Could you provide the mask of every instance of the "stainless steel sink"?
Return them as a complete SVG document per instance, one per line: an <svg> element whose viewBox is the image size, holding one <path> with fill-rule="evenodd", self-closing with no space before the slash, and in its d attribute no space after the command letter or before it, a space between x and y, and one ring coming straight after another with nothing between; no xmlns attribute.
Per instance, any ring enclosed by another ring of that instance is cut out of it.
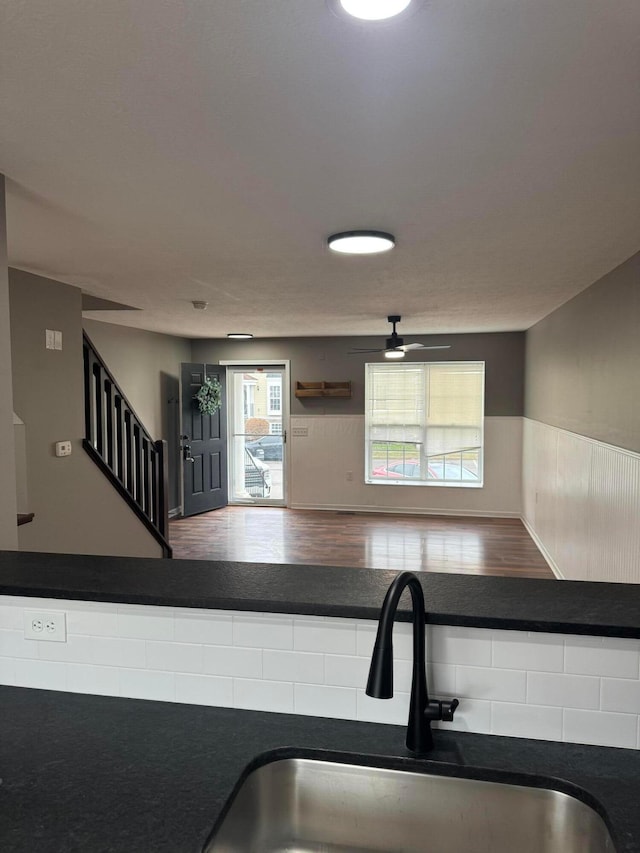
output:
<svg viewBox="0 0 640 853"><path fill-rule="evenodd" d="M204 849L206 853L363 853L374 850L389 853L602 853L615 851L603 819L581 800L560 791L498 782L292 757L267 763L250 772L242 782Z"/></svg>

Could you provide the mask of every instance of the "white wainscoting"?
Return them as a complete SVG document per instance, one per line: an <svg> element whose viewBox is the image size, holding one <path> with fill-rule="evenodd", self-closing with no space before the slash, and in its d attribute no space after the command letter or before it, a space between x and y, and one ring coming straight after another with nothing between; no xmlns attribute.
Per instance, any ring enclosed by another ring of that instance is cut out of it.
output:
<svg viewBox="0 0 640 853"><path fill-rule="evenodd" d="M368 698L364 691L377 626L375 621L247 612L212 611L0 596L0 683L7 685L289 713L407 725L412 653L411 625L399 623L394 628L395 696L387 701ZM640 748L640 640L429 626L427 636L430 687L433 697L461 699L454 721L440 726L464 731L631 748ZM66 644L24 639L24 610L65 611L68 631Z"/></svg>
<svg viewBox="0 0 640 853"><path fill-rule="evenodd" d="M640 583L640 455L529 419L524 419L523 444L523 521L558 576L567 579L578 580Z"/></svg>
<svg viewBox="0 0 640 853"><path fill-rule="evenodd" d="M290 507L298 509L344 510L420 514L439 514L506 517L520 517L522 512L522 417L489 417L485 419L485 485L481 489L434 486L426 487L401 484L370 485L364 483L364 415L339 416L323 415L319 416L295 416L291 418L290 458L291 468ZM306 429L307 435L299 436L297 428ZM352 480L347 479L348 472L352 472Z"/></svg>

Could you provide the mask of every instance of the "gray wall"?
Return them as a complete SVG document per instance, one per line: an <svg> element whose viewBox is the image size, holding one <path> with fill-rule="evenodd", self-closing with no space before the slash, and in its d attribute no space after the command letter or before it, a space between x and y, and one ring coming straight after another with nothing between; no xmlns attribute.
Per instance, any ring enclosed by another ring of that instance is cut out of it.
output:
<svg viewBox="0 0 640 853"><path fill-rule="evenodd" d="M221 360L259 360L287 359L291 360L291 414L362 414L364 410L364 363L383 360L382 354L348 355L350 347L380 347L384 341L385 334L375 337L359 337L260 339L250 341L198 340L192 342L193 362L217 362ZM422 342L427 345L451 344L451 350L409 354L404 361L447 361L484 360L486 364L486 391L485 412L486 416L522 416L524 404L523 380L524 376L524 332L431 336L407 336L407 340ZM337 398L329 401L313 398L299 399L294 396L295 381L320 381L351 380L353 396L349 399Z"/></svg>
<svg viewBox="0 0 640 853"><path fill-rule="evenodd" d="M529 418L640 453L640 252L618 267L533 327L526 333L526 398L525 415Z"/></svg>
<svg viewBox="0 0 640 853"><path fill-rule="evenodd" d="M17 507L16 490L16 470L14 450L14 434L12 404L12 378L9 309L9 297L4 176L0 174L0 484L0 549L16 549L18 545L16 518Z"/></svg>
<svg viewBox="0 0 640 853"><path fill-rule="evenodd" d="M36 520L19 528L19 543L22 550L141 556L161 556L159 546L81 447L84 429L81 293L76 288L23 272L10 269L9 284L14 409L25 423L26 435L29 501ZM46 328L63 331L63 351L45 349ZM72 456L64 458L55 457L54 443L61 440L72 440Z"/></svg>
<svg viewBox="0 0 640 853"><path fill-rule="evenodd" d="M169 505L172 510L180 504L178 475L179 415L179 382L181 362L191 362L191 346L190 341L176 337L85 319L83 323L85 330L147 429L153 438L166 440L168 445L170 496Z"/></svg>

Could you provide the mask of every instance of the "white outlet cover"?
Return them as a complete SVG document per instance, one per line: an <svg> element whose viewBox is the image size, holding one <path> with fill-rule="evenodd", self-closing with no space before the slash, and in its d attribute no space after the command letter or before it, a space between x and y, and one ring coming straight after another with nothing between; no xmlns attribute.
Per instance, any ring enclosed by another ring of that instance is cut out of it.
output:
<svg viewBox="0 0 640 853"><path fill-rule="evenodd" d="M24 610L24 638L28 639L52 642L66 642L67 638L66 629L66 613L62 611L34 611Z"/></svg>

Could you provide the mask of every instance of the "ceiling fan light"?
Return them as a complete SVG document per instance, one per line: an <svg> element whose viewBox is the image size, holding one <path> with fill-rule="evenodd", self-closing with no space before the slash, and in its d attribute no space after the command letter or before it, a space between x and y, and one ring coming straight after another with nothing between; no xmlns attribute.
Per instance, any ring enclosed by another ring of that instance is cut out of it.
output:
<svg viewBox="0 0 640 853"><path fill-rule="evenodd" d="M231 339L243 340L252 339L254 334L249 333L235 332L233 333L227 333L227 337Z"/></svg>
<svg viewBox="0 0 640 853"><path fill-rule="evenodd" d="M397 349L393 349L385 352L385 358L390 359L401 359L405 357L405 351Z"/></svg>
<svg viewBox="0 0 640 853"><path fill-rule="evenodd" d="M343 10L354 17L364 20L383 20L399 14L405 10L410 4L412 0L339 0Z"/></svg>
<svg viewBox="0 0 640 853"><path fill-rule="evenodd" d="M387 251L395 247L395 238L391 233L369 230L355 230L353 231L341 232L330 236L327 242L330 249L336 252L346 254L374 254Z"/></svg>

